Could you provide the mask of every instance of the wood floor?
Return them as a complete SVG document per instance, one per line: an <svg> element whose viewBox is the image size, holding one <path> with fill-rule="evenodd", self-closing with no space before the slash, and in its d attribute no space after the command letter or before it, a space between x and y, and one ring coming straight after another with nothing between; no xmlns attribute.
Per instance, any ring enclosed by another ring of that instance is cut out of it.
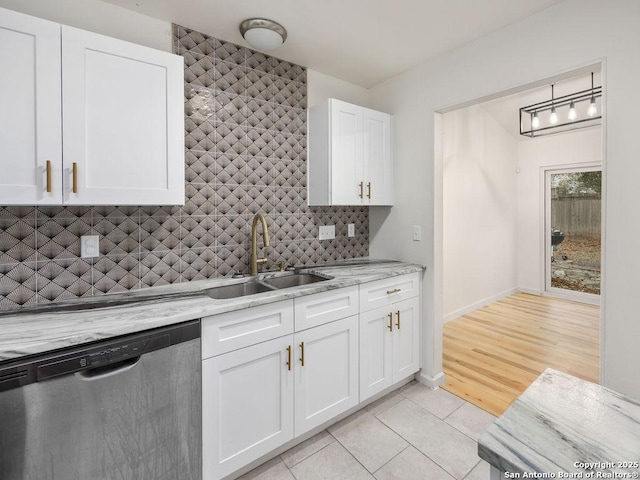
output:
<svg viewBox="0 0 640 480"><path fill-rule="evenodd" d="M443 333L443 365L446 376L446 383L443 388L495 415L500 415L509 405L545 368L550 367L598 383L599 376L600 308L595 306L551 297L517 293L444 324Z"/></svg>

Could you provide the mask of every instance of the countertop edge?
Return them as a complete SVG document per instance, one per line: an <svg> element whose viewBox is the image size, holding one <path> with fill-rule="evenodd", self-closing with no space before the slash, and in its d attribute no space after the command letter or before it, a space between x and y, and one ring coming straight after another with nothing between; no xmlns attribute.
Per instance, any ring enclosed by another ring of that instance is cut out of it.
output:
<svg viewBox="0 0 640 480"><path fill-rule="evenodd" d="M336 289L343 288L425 270L423 266L402 262L384 261L370 264L315 266L304 268L305 272L317 273L333 277L325 282L226 300L214 300L198 292L208 288L234 282L229 279L217 279L192 282L193 290L185 284L179 284L173 288L181 293L173 294L172 299L160 301L145 301L143 295L138 303L67 312L59 311L47 313L17 312L0 316L0 330L4 331L0 343L0 365L4 366L27 357L76 346L210 316L236 311ZM158 286L158 290L170 292L171 288ZM118 296L114 295L108 299L117 302ZM104 297L96 297L97 301L104 301Z"/></svg>
<svg viewBox="0 0 640 480"><path fill-rule="evenodd" d="M503 414L478 437L478 456L500 471L518 474L523 478L525 473L531 474L560 473L585 475L589 471L612 472L638 472L639 469L617 468L613 462L640 462L637 447L640 443L640 401L626 396L605 387L553 369L547 368L509 407ZM614 478L604 476L596 478Z"/></svg>

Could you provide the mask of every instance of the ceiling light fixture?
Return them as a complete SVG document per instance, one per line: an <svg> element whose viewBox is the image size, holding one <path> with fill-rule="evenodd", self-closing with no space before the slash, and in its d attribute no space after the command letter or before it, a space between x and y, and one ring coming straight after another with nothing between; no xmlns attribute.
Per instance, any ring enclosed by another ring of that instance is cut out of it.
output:
<svg viewBox="0 0 640 480"><path fill-rule="evenodd" d="M601 124L602 117L598 110L597 99L602 96L602 86L594 86L593 71L591 77L591 89L580 91L567 95L555 97L555 84L551 85L552 90L551 99L520 108L520 135L532 137L567 131ZM540 114L545 111L549 111L549 117Z"/></svg>
<svg viewBox="0 0 640 480"><path fill-rule="evenodd" d="M261 51L268 51L277 48L283 44L287 37L287 33L284 27L278 23L269 19L259 18L251 18L243 21L240 25L240 31L244 39L248 42L251 47Z"/></svg>

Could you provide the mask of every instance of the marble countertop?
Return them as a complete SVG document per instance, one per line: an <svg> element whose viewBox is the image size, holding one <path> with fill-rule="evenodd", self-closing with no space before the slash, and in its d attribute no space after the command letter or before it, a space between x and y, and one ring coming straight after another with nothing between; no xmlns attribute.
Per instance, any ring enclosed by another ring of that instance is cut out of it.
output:
<svg viewBox="0 0 640 480"><path fill-rule="evenodd" d="M421 271L425 268L418 265L387 260L357 259L301 269L301 272L314 273L331 278L322 282L225 300L214 300L202 292L207 289L223 285L246 282L250 277L237 279L225 278L189 282L146 289L128 293L108 295L4 312L0 316L0 363L26 356L160 327L200 318L334 289L350 286L394 276ZM264 273L258 277L276 276L280 273Z"/></svg>
<svg viewBox="0 0 640 480"><path fill-rule="evenodd" d="M543 478L529 474L554 473L556 478L638 478L640 457L640 402L603 387L548 368L498 419L481 434L478 441L478 454L498 470L515 474L504 478Z"/></svg>

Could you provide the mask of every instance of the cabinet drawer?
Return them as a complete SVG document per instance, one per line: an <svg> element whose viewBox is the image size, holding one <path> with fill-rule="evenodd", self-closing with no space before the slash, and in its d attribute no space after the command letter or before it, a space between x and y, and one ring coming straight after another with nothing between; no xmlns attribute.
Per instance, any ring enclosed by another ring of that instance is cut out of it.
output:
<svg viewBox="0 0 640 480"><path fill-rule="evenodd" d="M401 300L418 296L420 292L420 272L408 274L367 283L360 285L360 310L361 312L388 305Z"/></svg>
<svg viewBox="0 0 640 480"><path fill-rule="evenodd" d="M204 359L261 342L289 334L293 332L293 300L280 302L202 318L202 358Z"/></svg>
<svg viewBox="0 0 640 480"><path fill-rule="evenodd" d="M295 330L300 331L353 315L358 314L358 286L353 286L302 297L294 299L295 311Z"/></svg>

